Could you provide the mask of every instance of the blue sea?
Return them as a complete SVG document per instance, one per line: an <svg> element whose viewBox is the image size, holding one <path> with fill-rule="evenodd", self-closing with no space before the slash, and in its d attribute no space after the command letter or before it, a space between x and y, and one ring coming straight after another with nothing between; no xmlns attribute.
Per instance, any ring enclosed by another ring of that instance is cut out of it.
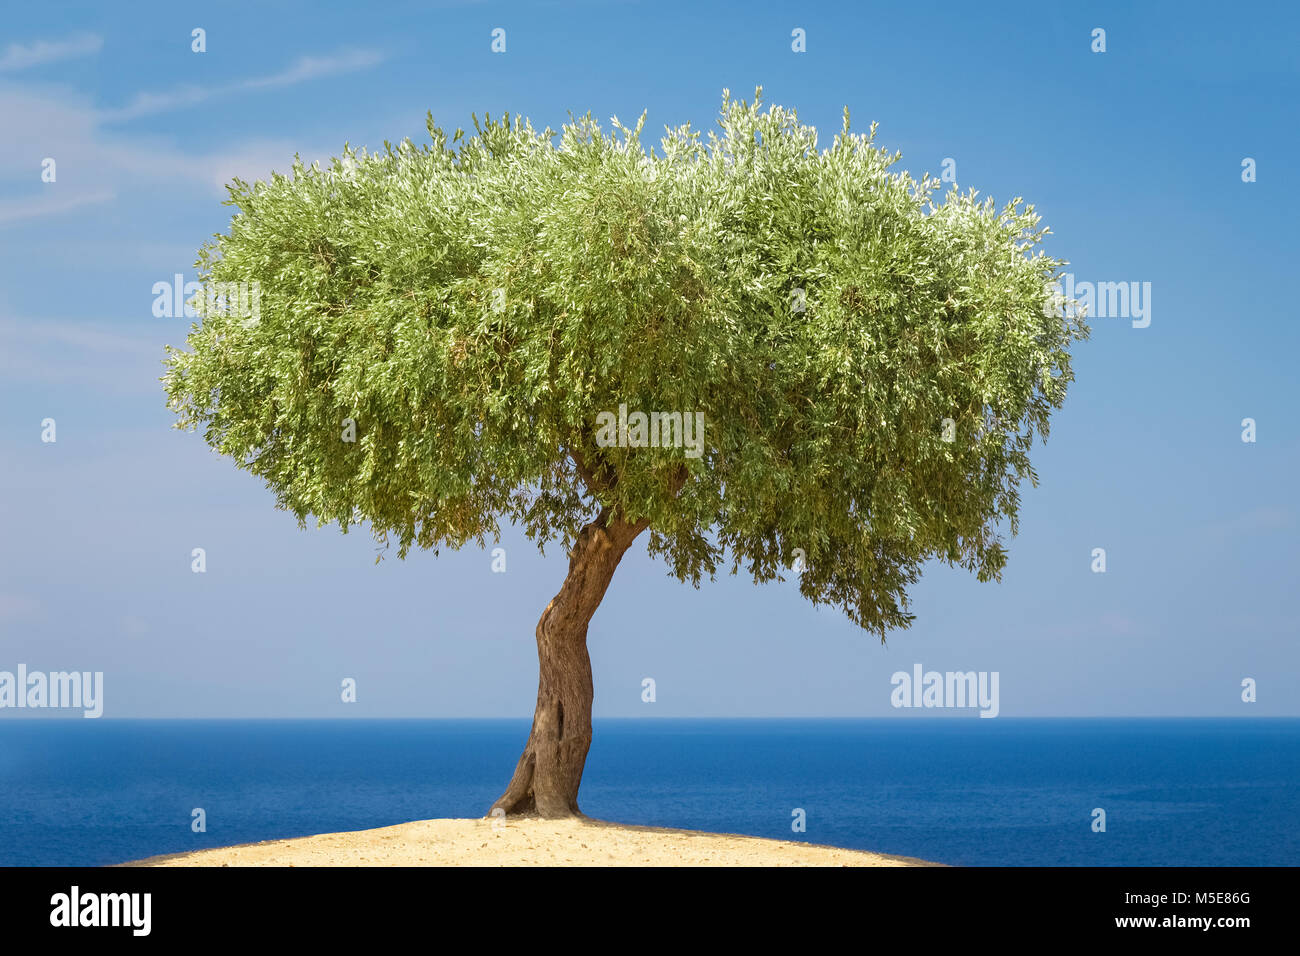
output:
<svg viewBox="0 0 1300 956"><path fill-rule="evenodd" d="M804 840L963 865L1300 865L1300 720L1192 719L974 719L903 720L598 720L579 802L588 815L611 821ZM202 848L335 831L372 828L425 818L481 816L505 787L528 731L527 720L112 721L84 720L0 720L0 865L98 865ZM206 811L206 833L191 832L192 809ZM1092 831L1094 807L1106 810L1106 832ZM791 832L795 809L806 811L806 833Z"/></svg>

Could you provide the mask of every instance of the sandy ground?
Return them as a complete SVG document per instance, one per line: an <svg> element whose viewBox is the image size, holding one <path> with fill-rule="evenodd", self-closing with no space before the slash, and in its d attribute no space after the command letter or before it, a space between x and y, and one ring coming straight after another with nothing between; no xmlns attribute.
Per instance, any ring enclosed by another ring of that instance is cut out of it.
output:
<svg viewBox="0 0 1300 956"><path fill-rule="evenodd" d="M370 830L324 834L151 858L131 865L156 866L758 866L925 866L925 861L804 843L703 832L617 825L593 820L511 819L507 821L476 819L435 819Z"/></svg>

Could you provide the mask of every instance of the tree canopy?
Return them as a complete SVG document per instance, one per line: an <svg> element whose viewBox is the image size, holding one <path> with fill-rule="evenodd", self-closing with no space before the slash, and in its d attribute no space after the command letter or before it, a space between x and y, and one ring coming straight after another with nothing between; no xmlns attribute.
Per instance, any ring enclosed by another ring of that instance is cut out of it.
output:
<svg viewBox="0 0 1300 956"><path fill-rule="evenodd" d="M762 106L760 90L753 104L723 96L718 130L705 137L688 126L668 129L655 149L641 144L644 114L634 128L576 117L556 132L507 115L449 135L428 120L429 144L345 151L326 168L295 161L290 174L230 185L231 226L200 249L197 268L204 284L257 282L258 315L205 301L186 350L169 349L164 384L180 427L202 427L207 444L261 478L301 523L368 524L379 541L399 550L483 543L513 521L538 543L571 545L580 526L602 510L649 524L649 548L684 582L742 569L760 583L788 574L801 548L800 592L880 634L909 623L907 588L933 558L995 579L1006 562L1003 533L1016 534L1020 481L1037 481L1028 454L1072 380L1069 345L1088 333L1081 319L1055 306L1049 287L1065 264L1038 249L1046 233L1032 207L1017 199L1003 206L894 169L900 157L850 129L849 115L827 149L792 110ZM597 444L597 417L620 408L704 413L703 452ZM355 421L355 441L344 441L345 421Z"/></svg>

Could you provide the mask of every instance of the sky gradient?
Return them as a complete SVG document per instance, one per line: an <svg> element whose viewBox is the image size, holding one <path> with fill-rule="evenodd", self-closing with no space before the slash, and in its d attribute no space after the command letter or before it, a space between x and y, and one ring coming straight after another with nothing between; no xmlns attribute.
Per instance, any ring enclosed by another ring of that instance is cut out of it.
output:
<svg viewBox="0 0 1300 956"><path fill-rule="evenodd" d="M647 143L667 124L712 128L724 89L794 108L830 142L846 104L859 131L879 121L878 145L902 150L901 168L938 175L952 158L960 188L1033 202L1053 232L1046 247L1081 281L1151 283L1151 325L1096 317L1091 340L1075 348L1076 383L1034 458L1041 485L1025 489L1020 532L1000 584L934 565L912 592L916 624L881 644L830 609L812 609L791 583L760 586L728 576L693 590L646 557L643 537L624 560L590 630L598 716L918 716L890 707L890 674L913 669L999 671L1002 716L1300 716L1300 566L1295 476L1300 463L1293 274L1299 200L1288 174L1300 149L1300 15L1293 5L961 4L890 10L862 4L384 3L359 14L291 4L231 4L189 11L166 4L19 6L7 11L0 41L0 609L0 669L104 671L106 717L483 717L531 715L536 693L535 621L565 575L565 556L506 531L507 573L478 548L382 560L367 534L299 529L260 483L172 426L159 381L163 344L183 344L189 320L153 317L153 283L194 275L194 250L229 222L222 183L338 154L342 147L425 140L425 111L448 130L503 109L558 128L570 111L631 122L647 109ZM340 680L357 680L357 703L340 702ZM1258 681L1258 702L1241 702L1242 679ZM206 549L207 573L190 572L194 547ZM193 28L206 29L206 53L191 52ZM44 418L57 420L57 442L41 442ZM656 702L641 701L642 678L656 680ZM792 52L792 29L806 30L807 52ZM57 181L41 182L44 158L56 159ZM1257 441L1242 442L1242 419L1256 420ZM506 53L490 50L495 27L506 30ZM1242 182L1244 158L1256 160L1257 182ZM1106 52L1092 52L1095 27L1106 29ZM1090 569L1097 548L1106 548L1107 572Z"/></svg>

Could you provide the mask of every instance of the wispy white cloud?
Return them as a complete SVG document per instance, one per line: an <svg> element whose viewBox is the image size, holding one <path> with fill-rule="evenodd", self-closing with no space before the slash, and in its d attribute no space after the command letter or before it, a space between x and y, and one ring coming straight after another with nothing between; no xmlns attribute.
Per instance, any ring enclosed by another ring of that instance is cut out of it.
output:
<svg viewBox="0 0 1300 956"><path fill-rule="evenodd" d="M0 178L35 184L32 155L58 159L60 180L24 197L0 200L0 229L9 223L61 214L93 204L108 202L137 188L157 189L162 183L198 184L219 188L236 177L247 180L266 178L273 170L286 172L296 153L306 161L324 160L338 150L332 147L285 140L251 140L217 152L197 154L183 152L165 135L117 134L104 124L200 103L219 95L286 87L324 77L364 69L384 61L384 54L371 50L352 50L329 56L302 56L279 72L212 88L186 87L168 92L140 94L122 109L105 111L90 104L86 95L62 87L0 82L0 114L5 120L4 136L0 136ZM69 42L10 49L4 56L13 63L42 62L74 46Z"/></svg>
<svg viewBox="0 0 1300 956"><path fill-rule="evenodd" d="M1290 507L1265 505L1254 508L1226 520L1222 520L1208 525L1205 530L1211 534L1232 537L1238 537L1287 530L1295 526L1297 519L1296 511Z"/></svg>
<svg viewBox="0 0 1300 956"><path fill-rule="evenodd" d="M287 171L296 152L306 161L325 160L338 148L286 139L252 140L209 153L185 153L167 136L118 133L100 125L98 112L84 95L62 88L21 87L0 83L0 113L6 125L0 140L0 181L29 184L20 190L7 185L8 194L29 194L0 201L0 230L13 223L75 211L94 203L103 203L141 189L155 191L161 186L175 184L185 188L198 184L215 191L236 176L250 181L267 177L272 170ZM59 180L54 184L40 183L33 156L58 159Z"/></svg>
<svg viewBox="0 0 1300 956"><path fill-rule="evenodd" d="M104 123L118 122L192 106L217 97L256 90L290 86L316 79L366 69L383 62L385 56L374 50L354 50L331 56L303 56L278 73L213 87L186 86L159 93L140 93L124 107L99 112L98 119Z"/></svg>
<svg viewBox="0 0 1300 956"><path fill-rule="evenodd" d="M100 323L81 321L21 321L11 318L0 318L0 340L12 346L20 342L66 346L99 354L133 354L152 357L160 354L160 346L152 340L108 330Z"/></svg>
<svg viewBox="0 0 1300 956"><path fill-rule="evenodd" d="M238 87L250 89L291 85L322 77L366 69L383 62L384 57L381 53L371 50L355 50L328 57L302 56L288 68L277 74L244 82Z"/></svg>
<svg viewBox="0 0 1300 956"><path fill-rule="evenodd" d="M100 190L89 192L68 194L52 192L46 194L12 200L0 200L0 223L61 213L84 206L110 201L115 198L115 193L109 190Z"/></svg>
<svg viewBox="0 0 1300 956"><path fill-rule="evenodd" d="M121 393L158 392L164 339L184 339L184 330L175 326L159 328L154 336L133 335L111 329L105 322L54 320L37 321L0 317L0 376L8 383L28 382L49 386L79 386Z"/></svg>
<svg viewBox="0 0 1300 956"><path fill-rule="evenodd" d="M28 44L10 43L0 55L0 72L11 72L59 61L92 55L99 52L103 45L102 36L86 33L80 33L62 40L52 41L38 41Z"/></svg>

